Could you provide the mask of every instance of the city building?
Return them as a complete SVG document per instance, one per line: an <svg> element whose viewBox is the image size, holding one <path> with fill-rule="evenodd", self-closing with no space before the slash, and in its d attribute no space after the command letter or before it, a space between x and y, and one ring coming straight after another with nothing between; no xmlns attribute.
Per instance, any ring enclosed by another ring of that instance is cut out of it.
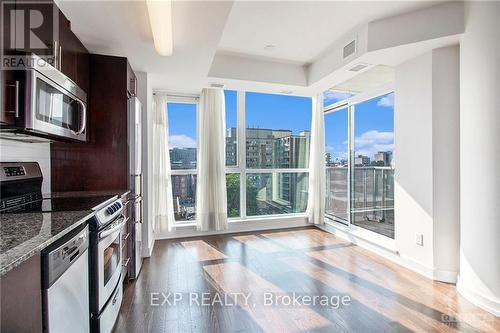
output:
<svg viewBox="0 0 500 333"><path fill-rule="evenodd" d="M367 156L361 155L359 155L355 157L355 165L358 166L365 166L370 165L370 158Z"/></svg>
<svg viewBox="0 0 500 333"><path fill-rule="evenodd" d="M197 148L174 148L169 151L170 152L171 168L174 169L192 169L196 168L196 162Z"/></svg>

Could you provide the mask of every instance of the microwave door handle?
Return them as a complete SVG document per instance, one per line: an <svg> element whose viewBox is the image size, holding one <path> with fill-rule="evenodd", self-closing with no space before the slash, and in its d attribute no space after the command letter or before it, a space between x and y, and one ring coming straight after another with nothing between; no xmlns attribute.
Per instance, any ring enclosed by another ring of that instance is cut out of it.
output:
<svg viewBox="0 0 500 333"><path fill-rule="evenodd" d="M78 99L77 100L80 105L81 105L82 109L82 123L79 130L76 134L78 135L83 133L85 131L86 127L86 106L84 102Z"/></svg>

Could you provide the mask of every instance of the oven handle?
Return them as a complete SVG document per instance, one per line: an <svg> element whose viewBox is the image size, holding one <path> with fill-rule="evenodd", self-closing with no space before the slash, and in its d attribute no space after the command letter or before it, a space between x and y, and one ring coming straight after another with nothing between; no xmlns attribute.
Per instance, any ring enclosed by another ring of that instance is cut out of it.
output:
<svg viewBox="0 0 500 333"><path fill-rule="evenodd" d="M106 237L112 234L116 231L121 229L129 219L128 217L126 218L124 218L122 222L116 226L110 229L102 231L103 232L99 233L99 238L101 239Z"/></svg>

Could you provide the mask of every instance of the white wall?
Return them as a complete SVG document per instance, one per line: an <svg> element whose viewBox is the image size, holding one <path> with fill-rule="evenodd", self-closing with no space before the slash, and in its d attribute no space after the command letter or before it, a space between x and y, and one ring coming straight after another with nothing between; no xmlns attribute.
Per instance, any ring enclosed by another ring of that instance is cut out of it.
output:
<svg viewBox="0 0 500 333"><path fill-rule="evenodd" d="M396 162L395 191L396 246L400 256L416 269L438 280L455 283L459 265L459 97L459 45L433 50L402 64L396 68L395 109L395 158ZM416 234L423 234L423 246L416 244Z"/></svg>
<svg viewBox="0 0 500 333"><path fill-rule="evenodd" d="M49 193L51 190L51 177L50 154L50 143L30 143L1 139L0 140L0 161L5 162L39 162L43 176L42 193Z"/></svg>
<svg viewBox="0 0 500 333"><path fill-rule="evenodd" d="M457 290L471 301L500 316L500 89L500 2L467 2L465 10L466 29L461 41L460 57L461 121L460 129L461 149L460 172L461 186L460 190L461 204L460 274Z"/></svg>
<svg viewBox="0 0 500 333"><path fill-rule="evenodd" d="M432 85L433 95L432 131L433 141L432 157L433 165L433 202L434 224L434 264L435 274L440 280L451 281L455 282L459 267L460 209L460 178L459 174L460 154L459 112L460 104L459 45L434 50L432 67L433 75Z"/></svg>
<svg viewBox="0 0 500 333"><path fill-rule="evenodd" d="M136 72L138 84L138 97L142 104L142 148L143 154L142 158L143 186L143 227L142 231L144 248L143 249L143 255L147 257L151 255L154 244L153 227L154 223L152 214L153 208L152 164L151 162L152 144L152 114L153 110L152 105L152 88L149 74L144 72Z"/></svg>
<svg viewBox="0 0 500 333"><path fill-rule="evenodd" d="M433 264L432 247L433 241L433 207L432 202L433 184L432 161L432 52L423 55L402 64L396 68L395 103L394 123L395 143L394 154L396 163L395 180L395 233L396 245L400 255L412 261L416 265L424 266L427 270L432 270ZM416 245L415 238L417 233L423 234L423 246Z"/></svg>

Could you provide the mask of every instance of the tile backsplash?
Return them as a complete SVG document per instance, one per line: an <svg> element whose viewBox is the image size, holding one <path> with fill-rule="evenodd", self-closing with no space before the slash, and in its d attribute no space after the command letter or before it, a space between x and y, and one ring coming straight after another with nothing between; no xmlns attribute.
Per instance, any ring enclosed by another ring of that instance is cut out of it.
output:
<svg viewBox="0 0 500 333"><path fill-rule="evenodd" d="M50 143L31 143L0 139L0 161L5 162L38 162L40 166L43 175L42 192L46 193L50 192L51 180L50 153Z"/></svg>

